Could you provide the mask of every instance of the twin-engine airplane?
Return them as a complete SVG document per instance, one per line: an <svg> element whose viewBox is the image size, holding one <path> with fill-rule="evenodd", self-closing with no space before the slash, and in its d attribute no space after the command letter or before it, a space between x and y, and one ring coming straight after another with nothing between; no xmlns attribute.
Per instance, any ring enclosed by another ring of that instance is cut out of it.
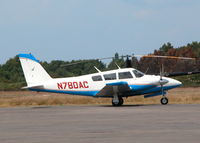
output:
<svg viewBox="0 0 200 143"><path fill-rule="evenodd" d="M76 77L62 78L51 78L50 76L44 69L39 62L33 55L29 54L19 54L19 57L21 64L25 77L27 83L27 87L23 87L33 91L43 92L47 92L62 93L76 95L90 96L95 97L112 98L112 106L119 106L123 105L124 100L123 99L124 97L144 95L145 98L162 95L160 102L164 105L168 104L168 99L166 96L166 92L171 89L181 86L181 82L171 78L153 75L147 75L133 68L128 68L106 71L102 72L96 68L99 73L90 74Z"/></svg>

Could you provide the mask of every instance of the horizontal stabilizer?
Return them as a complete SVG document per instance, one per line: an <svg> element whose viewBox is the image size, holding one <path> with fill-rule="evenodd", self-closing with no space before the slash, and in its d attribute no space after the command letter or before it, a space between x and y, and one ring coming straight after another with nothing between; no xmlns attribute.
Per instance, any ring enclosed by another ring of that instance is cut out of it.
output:
<svg viewBox="0 0 200 143"><path fill-rule="evenodd" d="M42 85L34 85L30 86L23 87L20 89L25 89L36 88L43 89L45 87Z"/></svg>

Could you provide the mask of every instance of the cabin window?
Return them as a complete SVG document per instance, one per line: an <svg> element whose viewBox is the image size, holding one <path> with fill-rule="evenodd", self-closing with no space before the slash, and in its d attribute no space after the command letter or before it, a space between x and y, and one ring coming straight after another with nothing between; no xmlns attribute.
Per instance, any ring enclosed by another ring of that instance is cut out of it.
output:
<svg viewBox="0 0 200 143"><path fill-rule="evenodd" d="M130 72L119 72L119 79L124 79L133 78L133 77Z"/></svg>
<svg viewBox="0 0 200 143"><path fill-rule="evenodd" d="M116 78L116 73L113 73L109 74L105 74L103 75L106 81L107 80L115 80Z"/></svg>
<svg viewBox="0 0 200 143"><path fill-rule="evenodd" d="M137 78L144 76L144 73L141 72L137 70L133 70L133 72Z"/></svg>
<svg viewBox="0 0 200 143"><path fill-rule="evenodd" d="M102 81L102 79L101 75L96 75L98 76L92 76L92 80L95 81Z"/></svg>

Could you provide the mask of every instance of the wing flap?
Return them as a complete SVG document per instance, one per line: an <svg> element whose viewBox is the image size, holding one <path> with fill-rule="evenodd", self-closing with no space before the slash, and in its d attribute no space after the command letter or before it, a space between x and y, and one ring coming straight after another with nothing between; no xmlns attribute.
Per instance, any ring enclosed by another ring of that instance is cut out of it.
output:
<svg viewBox="0 0 200 143"><path fill-rule="evenodd" d="M116 87L117 87L118 92L120 93L127 92L131 90L127 82L116 82L112 83L107 83L105 87L100 90L96 95L97 97L100 96L106 96L104 97L109 96L113 96L114 92L113 88Z"/></svg>

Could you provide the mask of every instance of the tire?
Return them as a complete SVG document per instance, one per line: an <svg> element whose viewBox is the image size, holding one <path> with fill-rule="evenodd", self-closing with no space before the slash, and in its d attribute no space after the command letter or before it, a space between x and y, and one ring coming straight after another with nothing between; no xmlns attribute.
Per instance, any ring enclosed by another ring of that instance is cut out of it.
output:
<svg viewBox="0 0 200 143"><path fill-rule="evenodd" d="M167 105L168 103L168 98L167 97L163 97L163 99L162 97L160 101L162 105Z"/></svg>
<svg viewBox="0 0 200 143"><path fill-rule="evenodd" d="M119 106L123 105L124 101L122 97L120 98L119 99Z"/></svg>
<svg viewBox="0 0 200 143"><path fill-rule="evenodd" d="M115 106L119 106L123 105L124 101L122 97L119 97L119 102L117 103L113 102L113 99L112 101L112 105Z"/></svg>
<svg viewBox="0 0 200 143"><path fill-rule="evenodd" d="M112 101L112 105L115 106L119 106L119 103L117 103L113 102L113 99Z"/></svg>

